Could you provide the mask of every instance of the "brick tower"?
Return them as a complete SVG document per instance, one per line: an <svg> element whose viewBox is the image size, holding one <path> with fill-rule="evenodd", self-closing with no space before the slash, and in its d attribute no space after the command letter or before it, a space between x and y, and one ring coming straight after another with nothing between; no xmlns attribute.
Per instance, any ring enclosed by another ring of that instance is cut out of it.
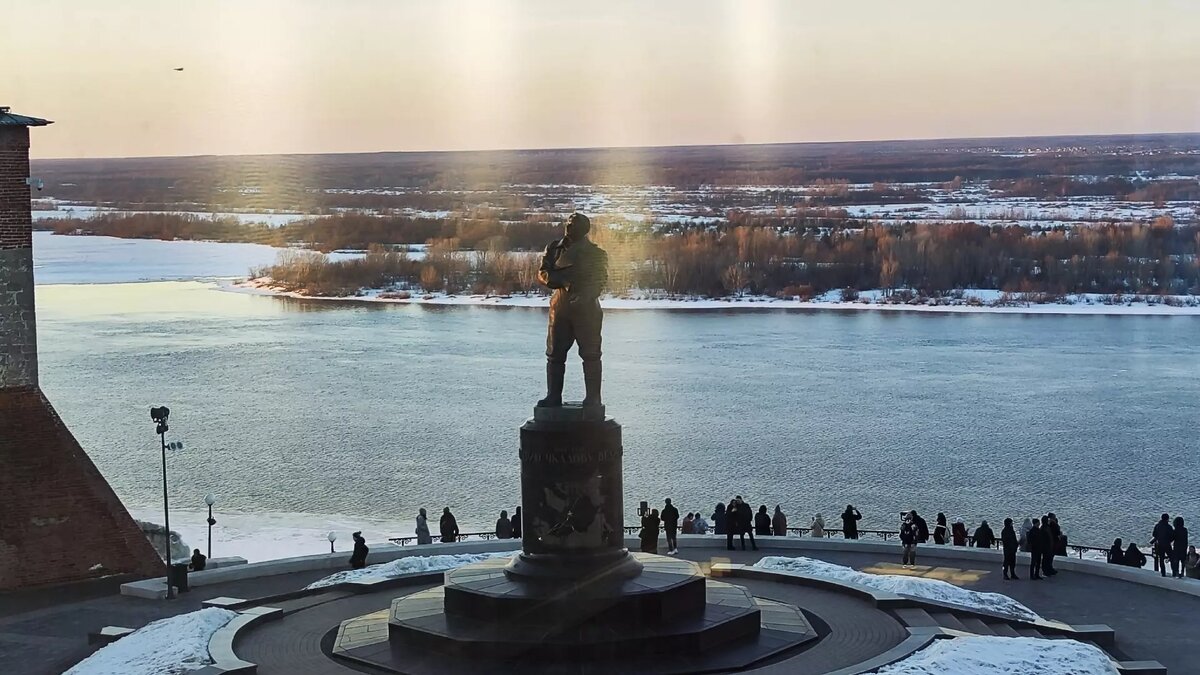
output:
<svg viewBox="0 0 1200 675"><path fill-rule="evenodd" d="M45 120L15 114L0 106L0 590L65 582L116 573L162 575L162 561L83 449L63 423L39 387L38 378L32 247L32 228L29 178L29 127L50 124Z"/></svg>

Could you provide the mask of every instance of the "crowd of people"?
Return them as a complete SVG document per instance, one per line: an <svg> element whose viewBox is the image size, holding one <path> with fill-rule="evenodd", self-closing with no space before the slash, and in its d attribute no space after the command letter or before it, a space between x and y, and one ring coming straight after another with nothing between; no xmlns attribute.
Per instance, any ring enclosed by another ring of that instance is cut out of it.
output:
<svg viewBox="0 0 1200 675"><path fill-rule="evenodd" d="M1055 514L1026 517L1019 528L1007 517L998 536L985 519L971 532L961 518L951 524L944 513L937 513L933 529L914 509L900 514L899 538L902 546L902 566L915 567L918 546L931 540L936 545L969 546L981 548L999 548L1003 553L1003 578L1017 580L1016 558L1018 551L1030 554L1029 579L1040 580L1057 575L1054 558L1067 555L1068 539ZM708 519L700 512L688 512L682 517L670 498L665 499L662 509L646 508L640 515L640 551L657 554L660 535L665 534L667 556L678 553L678 534L725 535L727 550L735 550L735 537L743 550L747 550L746 538L752 551L758 549L755 537L788 536L788 518L778 503L772 513L764 503L756 511L738 494L727 503L719 501ZM1200 557L1194 545L1190 545L1184 519L1164 513L1154 527L1149 546L1155 570L1165 577L1169 565L1173 578L1200 578ZM1107 553L1108 563L1139 568L1146 566L1147 558L1132 541L1126 546L1118 537ZM522 535L521 507L517 506L510 518L507 510L501 511L495 525L494 536L499 539L520 539ZM851 503L840 515L842 537L857 540L862 513ZM461 534L455 517L446 506L439 522L441 542L456 542ZM416 519L417 544L433 543L425 509L421 508ZM365 564L367 546L359 533L354 533L355 551L350 563L356 567ZM828 536L823 515L817 512L807 527L812 537Z"/></svg>

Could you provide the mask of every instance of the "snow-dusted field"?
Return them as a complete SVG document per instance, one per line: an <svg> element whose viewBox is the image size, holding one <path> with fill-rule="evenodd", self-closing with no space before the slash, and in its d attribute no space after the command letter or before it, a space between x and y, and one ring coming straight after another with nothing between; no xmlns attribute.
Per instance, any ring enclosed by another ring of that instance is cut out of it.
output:
<svg viewBox="0 0 1200 675"><path fill-rule="evenodd" d="M235 612L220 608L206 608L200 610L155 621L127 636L102 648L67 671L65 675L177 675L198 669L213 662L207 648L212 635L236 616Z"/></svg>
<svg viewBox="0 0 1200 675"><path fill-rule="evenodd" d="M808 301L782 299L763 296L742 296L723 298L675 298L649 293L642 297L603 297L600 302L606 310L701 310L788 309L860 311L864 310L963 313L1118 315L1200 316L1200 303L1188 296L1176 296L1180 302L1195 302L1194 305L1175 306L1130 301L1125 304L1104 304L1102 294L1069 295L1070 304L1058 303L994 305L1002 295L999 291L971 289L964 292L964 298L952 304L911 304L886 302L882 291L863 291L858 301L848 302L840 300L840 291L833 291ZM222 283L222 289L238 292L344 302L350 301L410 304L519 307L548 307L549 296L535 295L496 296L411 292L408 297L398 297L393 289L366 289L359 296L341 297L308 296L275 288L270 279L256 279L235 283ZM968 303L968 297L978 300L979 304Z"/></svg>
<svg viewBox="0 0 1200 675"><path fill-rule="evenodd" d="M753 566L760 568L798 573L813 577L857 584L893 593L948 603L971 609L977 609L1001 614L1028 621L1035 621L1041 618L1037 613L1010 597L1001 594L973 591L939 580L912 576L867 574L847 567L805 557L766 556Z"/></svg>
<svg viewBox="0 0 1200 675"><path fill-rule="evenodd" d="M938 640L906 659L878 670L879 675L1094 675L1116 675L1118 671L1109 658L1097 647L1072 640L1053 640L1022 637L1016 638L988 636L980 636Z"/></svg>
<svg viewBox="0 0 1200 675"><path fill-rule="evenodd" d="M490 559L512 557L517 551L513 551L473 554L448 554L424 556L412 556L398 559L388 563L369 566L358 570L348 570L336 573L309 584L305 589L313 589L351 581L359 582L384 580L410 574L447 570ZM514 540L514 546L519 545L519 541Z"/></svg>

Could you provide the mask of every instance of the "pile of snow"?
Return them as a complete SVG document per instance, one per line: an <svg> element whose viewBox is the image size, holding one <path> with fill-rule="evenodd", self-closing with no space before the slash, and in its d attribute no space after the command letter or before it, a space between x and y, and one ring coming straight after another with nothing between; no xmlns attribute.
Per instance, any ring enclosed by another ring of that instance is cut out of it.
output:
<svg viewBox="0 0 1200 675"><path fill-rule="evenodd" d="M127 636L102 648L66 672L65 675L176 675L198 669L212 663L208 647L212 635L236 616L236 612L220 608L207 608L155 621Z"/></svg>
<svg viewBox="0 0 1200 675"><path fill-rule="evenodd" d="M1027 621L1036 621L1042 617L1007 595L968 590L940 580L900 575L879 575L860 572L851 568L805 557L791 557L767 556L757 562L754 567L799 573L807 576L861 585L896 594L921 598L1004 615Z"/></svg>
<svg viewBox="0 0 1200 675"><path fill-rule="evenodd" d="M1055 640L1021 637L977 636L938 640L926 648L901 661L878 670L878 675L927 675L957 673L970 673L974 675L1026 675L1032 673L1040 675L1117 675L1118 671L1110 659L1099 648L1072 640Z"/></svg>
<svg viewBox="0 0 1200 675"><path fill-rule="evenodd" d="M306 589L319 588L346 582L367 582L384 580L409 574L447 570L490 559L513 556L515 551L471 554L448 554L425 556L413 556L401 558L388 563L373 565L362 569L339 572L309 584Z"/></svg>

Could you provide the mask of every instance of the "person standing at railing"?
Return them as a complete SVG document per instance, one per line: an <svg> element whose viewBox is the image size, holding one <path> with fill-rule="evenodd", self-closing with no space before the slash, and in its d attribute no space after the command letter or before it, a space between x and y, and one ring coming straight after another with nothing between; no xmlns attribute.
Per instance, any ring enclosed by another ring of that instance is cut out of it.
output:
<svg viewBox="0 0 1200 675"><path fill-rule="evenodd" d="M459 533L459 529L455 518L448 507L444 507L444 511L440 519L440 527L441 541L444 543L452 543L457 541Z"/></svg>
<svg viewBox="0 0 1200 675"><path fill-rule="evenodd" d="M814 517L811 523L811 535L815 538L820 538L825 536L825 522L821 513L817 513Z"/></svg>
<svg viewBox="0 0 1200 675"><path fill-rule="evenodd" d="M1200 579L1200 554L1198 554L1194 545L1189 545L1185 561L1185 578Z"/></svg>
<svg viewBox="0 0 1200 675"><path fill-rule="evenodd" d="M1042 574L1047 577L1053 577L1058 573L1054 568L1053 559L1055 554L1056 540L1052 526L1051 520L1049 516L1043 516L1041 519L1041 558L1042 556L1041 568Z"/></svg>
<svg viewBox="0 0 1200 675"><path fill-rule="evenodd" d="M518 505L515 509L511 521L513 539L521 539L522 535L522 523L521 506Z"/></svg>
<svg viewBox="0 0 1200 675"><path fill-rule="evenodd" d="M949 532L947 523L947 519L944 513L939 512L936 517L936 521L933 535L934 543L938 545L945 545L948 540Z"/></svg>
<svg viewBox="0 0 1200 675"><path fill-rule="evenodd" d="M772 536L772 529L771 518L768 513L766 505L761 505L755 516L754 521L755 534L758 536Z"/></svg>
<svg viewBox="0 0 1200 675"><path fill-rule="evenodd" d="M1123 547L1123 543L1121 538L1116 538L1113 545L1109 550L1107 555L1108 563L1116 565L1125 565L1125 557Z"/></svg>
<svg viewBox="0 0 1200 675"><path fill-rule="evenodd" d="M1019 545L1018 539L1013 526L1013 522L1011 518L1005 518L1001 536L1001 543L1003 551L1003 571L1005 580L1020 580L1016 573L1016 557Z"/></svg>
<svg viewBox="0 0 1200 675"><path fill-rule="evenodd" d="M1027 544L1030 555L1030 580L1038 580L1042 579L1041 572L1043 541L1042 531L1038 520L1032 518L1030 530L1027 535Z"/></svg>
<svg viewBox="0 0 1200 675"><path fill-rule="evenodd" d="M841 519L843 524L843 534L845 539L858 539L858 521L862 518L861 514L852 504L848 504L845 510L841 515Z"/></svg>
<svg viewBox="0 0 1200 675"><path fill-rule="evenodd" d="M1137 547L1136 542L1131 542L1124 554L1123 559L1123 565L1141 569L1146 565L1146 557Z"/></svg>
<svg viewBox="0 0 1200 675"><path fill-rule="evenodd" d="M992 548L995 537L994 533L988 524L986 520L982 520L979 527L976 528L971 538L974 546L978 548Z"/></svg>
<svg viewBox="0 0 1200 675"><path fill-rule="evenodd" d="M642 526L640 533L641 552L653 554L657 554L657 544L661 522L658 509L652 509L649 514L643 517L641 522Z"/></svg>
<svg viewBox="0 0 1200 675"><path fill-rule="evenodd" d="M1021 552L1030 552L1029 533L1033 526L1033 521L1031 517L1026 517L1022 524L1019 539L1019 547Z"/></svg>
<svg viewBox="0 0 1200 675"><path fill-rule="evenodd" d="M513 536L512 523L506 510L502 510L500 516L496 522L495 531L495 535L497 539L511 539Z"/></svg>
<svg viewBox="0 0 1200 675"><path fill-rule="evenodd" d="M727 513L727 509L725 503L718 503L715 508L711 517L715 535L724 535L729 533L729 528L730 524L728 521L730 514ZM729 547L732 549L732 543L730 539Z"/></svg>
<svg viewBox="0 0 1200 675"><path fill-rule="evenodd" d="M415 533L417 537L417 545L431 544L432 540L431 533L428 526L426 509L422 507L419 511L416 521Z"/></svg>
<svg viewBox="0 0 1200 675"><path fill-rule="evenodd" d="M1188 545L1188 530L1184 524L1184 520L1181 516L1177 516L1173 522L1173 532L1171 552L1171 558L1172 576L1175 578L1184 578L1183 567L1186 557Z"/></svg>
<svg viewBox="0 0 1200 675"><path fill-rule="evenodd" d="M661 519L663 528L666 536L667 550L667 555L675 555L677 552L677 538L679 517L679 513L677 509L672 503L670 498L666 498L664 507L661 513Z"/></svg>
<svg viewBox="0 0 1200 675"><path fill-rule="evenodd" d="M354 542L352 555L349 562L352 569L361 569L365 567L369 549L361 532L353 532L352 537Z"/></svg>
<svg viewBox="0 0 1200 675"><path fill-rule="evenodd" d="M966 546L968 537L967 529L961 518L957 519L952 528L952 538L954 546Z"/></svg>
<svg viewBox="0 0 1200 675"><path fill-rule="evenodd" d="M777 504L771 522L772 529L774 536L778 536L782 537L787 535L787 519L785 514L781 511L781 506Z"/></svg>
<svg viewBox="0 0 1200 675"><path fill-rule="evenodd" d="M902 560L903 567L908 568L915 566L916 556L916 549L919 538L919 529L916 524L911 513L905 515L900 528L899 534L903 549Z"/></svg>
<svg viewBox="0 0 1200 675"><path fill-rule="evenodd" d="M1174 532L1170 522L1170 515L1164 512L1154 528L1151 545L1155 571L1159 571L1162 577L1166 577L1166 561L1169 554L1171 543L1174 537Z"/></svg>

